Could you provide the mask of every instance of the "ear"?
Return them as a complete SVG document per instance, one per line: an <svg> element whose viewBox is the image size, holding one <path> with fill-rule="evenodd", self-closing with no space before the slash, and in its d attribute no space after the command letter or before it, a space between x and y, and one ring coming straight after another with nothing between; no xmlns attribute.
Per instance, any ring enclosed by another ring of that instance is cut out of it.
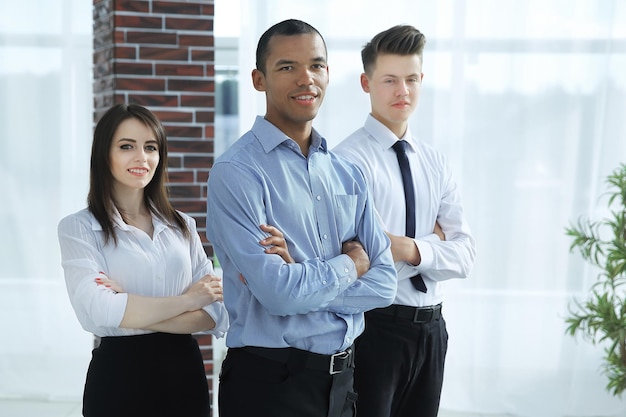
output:
<svg viewBox="0 0 626 417"><path fill-rule="evenodd" d="M363 73L362 73L360 77L360 80L361 86L364 92L368 93L370 92L369 81L367 74Z"/></svg>
<svg viewBox="0 0 626 417"><path fill-rule="evenodd" d="M265 91L265 79L264 75L260 70L256 69L255 68L252 72L252 81L253 85L256 90L261 92Z"/></svg>

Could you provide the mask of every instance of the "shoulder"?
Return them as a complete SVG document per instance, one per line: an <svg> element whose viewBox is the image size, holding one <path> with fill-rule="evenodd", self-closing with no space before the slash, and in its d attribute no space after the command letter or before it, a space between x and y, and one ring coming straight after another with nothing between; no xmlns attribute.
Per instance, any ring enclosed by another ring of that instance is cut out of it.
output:
<svg viewBox="0 0 626 417"><path fill-rule="evenodd" d="M99 226L95 218L91 212L86 208L72 214L70 214L61 219L58 225L59 229L64 229L74 227L80 225L91 227L95 225Z"/></svg>
<svg viewBox="0 0 626 417"><path fill-rule="evenodd" d="M433 146L429 144L422 141L414 141L415 149L418 156L423 162L439 166L443 165L447 165L448 161L447 157L444 153Z"/></svg>
<svg viewBox="0 0 626 417"><path fill-rule="evenodd" d="M179 210L175 210L188 225L195 225L196 223L195 219L191 216Z"/></svg>
<svg viewBox="0 0 626 417"><path fill-rule="evenodd" d="M365 183L365 177L363 173L361 168L357 162L351 158L343 154L337 154L334 150L328 152L336 171L339 171L345 174L350 179Z"/></svg>
<svg viewBox="0 0 626 417"><path fill-rule="evenodd" d="M365 147L370 147L374 145L370 142L374 142L370 136L365 129L361 127L349 135L333 148L333 151L339 154L351 154L355 153L361 149Z"/></svg>
<svg viewBox="0 0 626 417"><path fill-rule="evenodd" d="M374 157L381 154L384 150L380 142L368 133L364 128L360 128L348 136L332 149L333 151L342 156L352 161L359 163L365 162Z"/></svg>
<svg viewBox="0 0 626 417"><path fill-rule="evenodd" d="M196 231L197 224L195 218L186 213L179 210L175 210L181 217L185 223L190 228L188 229L192 232Z"/></svg>
<svg viewBox="0 0 626 417"><path fill-rule="evenodd" d="M225 177L229 182L234 176L241 175L245 173L254 173L263 163L266 158L262 158L266 153L260 143L256 136L252 131L248 131L234 143L222 154L216 159L213 165L210 169L209 182L211 182L212 177ZM233 170L240 171L234 174Z"/></svg>

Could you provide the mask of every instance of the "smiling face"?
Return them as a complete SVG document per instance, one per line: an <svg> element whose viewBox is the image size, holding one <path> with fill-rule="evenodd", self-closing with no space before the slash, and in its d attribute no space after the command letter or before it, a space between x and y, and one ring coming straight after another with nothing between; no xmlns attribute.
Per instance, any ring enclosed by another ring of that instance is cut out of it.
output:
<svg viewBox="0 0 626 417"><path fill-rule="evenodd" d="M398 137L402 137L406 130L409 118L417 106L423 77L421 60L419 56L414 54L410 55L380 54L377 58L374 68L369 75L365 73L361 75L361 83L363 90L370 95L372 116L394 132Z"/></svg>
<svg viewBox="0 0 626 417"><path fill-rule="evenodd" d="M136 118L129 118L120 123L113 136L110 151L110 165L113 182L114 193L125 192L133 190L143 190L153 178L160 160L158 143L151 128Z"/></svg>
<svg viewBox="0 0 626 417"><path fill-rule="evenodd" d="M267 108L265 118L291 137L290 132L310 127L320 108L328 82L328 71L325 46L321 37L316 32L296 35L274 35L270 40L268 46L269 52L266 59L264 72L257 69L253 70L252 76L255 89L265 92Z"/></svg>

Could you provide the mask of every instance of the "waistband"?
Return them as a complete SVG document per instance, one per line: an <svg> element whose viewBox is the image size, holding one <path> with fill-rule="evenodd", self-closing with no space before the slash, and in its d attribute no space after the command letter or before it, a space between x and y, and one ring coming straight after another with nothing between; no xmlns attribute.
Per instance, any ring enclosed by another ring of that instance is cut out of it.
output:
<svg viewBox="0 0 626 417"><path fill-rule="evenodd" d="M440 320L442 316L442 303L436 305L424 307L414 307L394 304L385 308L378 308L365 313L368 315L390 318L397 321L409 321L413 323L428 323L432 321Z"/></svg>
<svg viewBox="0 0 626 417"><path fill-rule="evenodd" d="M352 346L341 352L330 355L320 354L294 348L269 348L249 346L239 348L230 348L233 350L238 350L262 357L277 362L284 364L292 361L300 364L309 369L317 370L326 372L332 375L337 374L354 367L354 350Z"/></svg>
<svg viewBox="0 0 626 417"><path fill-rule="evenodd" d="M192 334L176 334L156 332L157 333L150 333L137 335L119 336L109 336L100 338L100 347L113 348L123 348L127 346L133 346L139 348L145 348L157 346L163 347L164 346L177 345L193 343L194 340Z"/></svg>

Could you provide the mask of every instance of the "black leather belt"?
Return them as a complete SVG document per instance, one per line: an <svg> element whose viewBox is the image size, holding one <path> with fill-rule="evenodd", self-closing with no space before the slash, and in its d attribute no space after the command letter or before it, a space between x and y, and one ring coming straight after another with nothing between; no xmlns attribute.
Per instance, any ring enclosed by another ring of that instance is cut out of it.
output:
<svg viewBox="0 0 626 417"><path fill-rule="evenodd" d="M330 355L319 354L298 349L292 348L270 348L247 346L239 349L246 352L285 364L290 360L302 361L306 368L327 372L332 375L342 372L349 368L354 366L354 356L352 347L340 352Z"/></svg>
<svg viewBox="0 0 626 417"><path fill-rule="evenodd" d="M405 321L410 321L413 323L426 323L437 320L440 320L442 316L442 305L438 304L433 306L423 307L413 307L401 305L395 305L395 304L388 307L371 310L365 315L379 315L393 318L394 320Z"/></svg>

